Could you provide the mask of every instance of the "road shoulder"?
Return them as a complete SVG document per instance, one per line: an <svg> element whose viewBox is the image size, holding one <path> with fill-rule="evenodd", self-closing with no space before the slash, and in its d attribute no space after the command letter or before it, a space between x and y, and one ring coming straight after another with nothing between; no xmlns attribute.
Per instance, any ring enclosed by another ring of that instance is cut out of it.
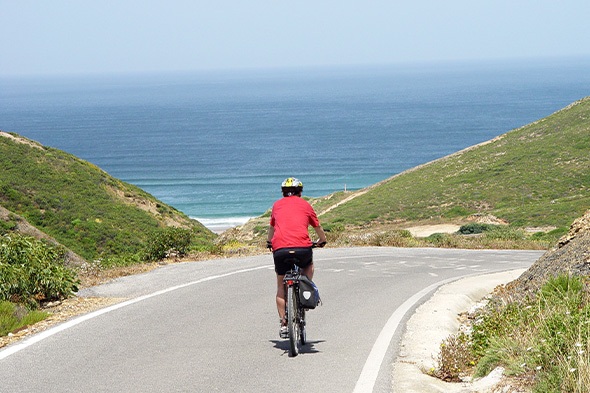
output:
<svg viewBox="0 0 590 393"><path fill-rule="evenodd" d="M427 375L423 371L435 367L440 345L449 335L456 333L459 327L459 314L468 310L475 304L493 291L496 286L510 282L521 275L526 269L518 269L504 272L468 277L443 286L437 290L431 298L417 309L408 322L400 344L400 352L393 365L392 388L393 393L425 393L436 392L465 393L479 391L486 388L490 381L484 380L473 383L448 383Z"/></svg>

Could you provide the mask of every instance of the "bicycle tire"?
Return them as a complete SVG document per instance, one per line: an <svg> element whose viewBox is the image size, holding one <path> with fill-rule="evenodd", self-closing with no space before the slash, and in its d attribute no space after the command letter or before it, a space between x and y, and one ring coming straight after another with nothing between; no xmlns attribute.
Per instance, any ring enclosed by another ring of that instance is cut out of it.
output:
<svg viewBox="0 0 590 393"><path fill-rule="evenodd" d="M299 326L297 318L297 308L298 310L297 300L295 295L293 286L289 286L287 290L287 321L289 337L289 356L292 357L297 356L298 352Z"/></svg>
<svg viewBox="0 0 590 393"><path fill-rule="evenodd" d="M299 332L301 346L306 345L307 341L306 336L306 332L305 309L300 309L300 319L299 323L300 327L300 334Z"/></svg>

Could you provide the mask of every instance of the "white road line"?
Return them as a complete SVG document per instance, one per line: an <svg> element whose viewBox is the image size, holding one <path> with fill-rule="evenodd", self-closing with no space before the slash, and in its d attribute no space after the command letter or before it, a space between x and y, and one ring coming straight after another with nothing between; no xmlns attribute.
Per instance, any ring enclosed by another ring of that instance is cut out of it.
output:
<svg viewBox="0 0 590 393"><path fill-rule="evenodd" d="M388 348L395 332L399 326L406 313L413 308L418 301L431 292L441 286L450 282L458 280L463 277L455 277L438 282L425 288L408 299L394 311L382 330L373 346L355 386L354 393L365 393L372 392L382 363Z"/></svg>
<svg viewBox="0 0 590 393"><path fill-rule="evenodd" d="M206 277L195 281L171 287L146 295L142 296L120 303L84 315L49 329L21 342L8 347L0 352L0 360L4 359L34 344L65 330L91 319L118 309L161 295L180 289L194 285L234 275L262 269L267 269L270 265L265 265L259 267L244 269L228 273Z"/></svg>
<svg viewBox="0 0 590 393"><path fill-rule="evenodd" d="M321 261L338 260L351 259L360 260L368 258L385 257L390 257L389 255L375 254L373 255L369 254L365 254L367 255L357 256L351 256L329 257L316 257L314 254L314 262Z"/></svg>

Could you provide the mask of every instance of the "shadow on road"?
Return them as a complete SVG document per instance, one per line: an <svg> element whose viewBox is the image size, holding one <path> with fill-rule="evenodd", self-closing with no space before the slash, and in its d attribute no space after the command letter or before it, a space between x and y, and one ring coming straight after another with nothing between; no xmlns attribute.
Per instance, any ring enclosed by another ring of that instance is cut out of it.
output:
<svg viewBox="0 0 590 393"><path fill-rule="evenodd" d="M320 353L321 351L315 348L315 345L321 343L325 342L325 340L318 340L314 341L309 341L303 346L299 346L299 354L305 354ZM289 348L289 340L270 340L274 347L280 350L284 351L284 354L288 354Z"/></svg>

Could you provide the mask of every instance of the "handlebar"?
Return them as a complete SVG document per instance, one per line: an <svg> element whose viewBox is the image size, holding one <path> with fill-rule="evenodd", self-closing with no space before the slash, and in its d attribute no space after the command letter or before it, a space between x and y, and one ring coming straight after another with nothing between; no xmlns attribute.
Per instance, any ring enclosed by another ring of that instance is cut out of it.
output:
<svg viewBox="0 0 590 393"><path fill-rule="evenodd" d="M312 244L311 248L322 248L328 243L324 241L325 242L313 241ZM272 245L273 244L269 241L266 242L266 247L271 251L273 251Z"/></svg>
<svg viewBox="0 0 590 393"><path fill-rule="evenodd" d="M312 248L323 248L327 243L326 241L322 242L319 242L317 241L312 243Z"/></svg>

